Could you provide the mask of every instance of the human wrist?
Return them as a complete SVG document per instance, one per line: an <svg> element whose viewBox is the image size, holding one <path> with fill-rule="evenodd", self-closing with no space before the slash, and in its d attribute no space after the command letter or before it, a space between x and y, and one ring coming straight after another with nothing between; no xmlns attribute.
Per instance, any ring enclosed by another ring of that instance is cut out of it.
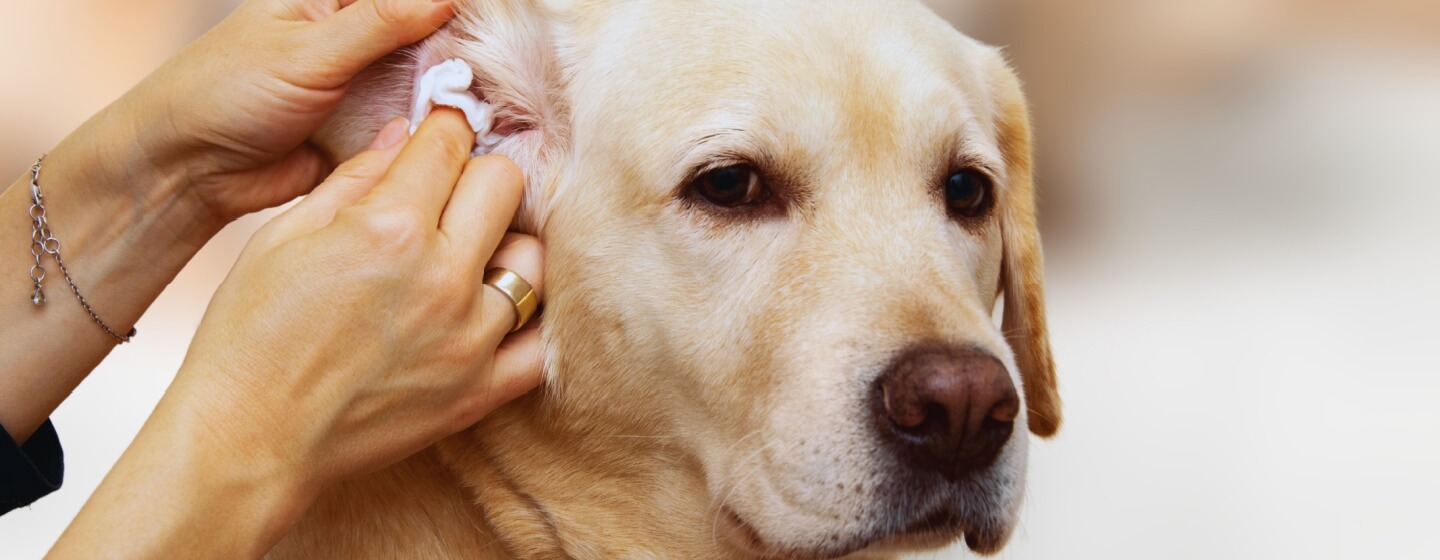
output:
<svg viewBox="0 0 1440 560"><path fill-rule="evenodd" d="M252 547L246 557L258 557L283 536L317 497L320 486L306 477L293 458L274 453L272 448L255 437L282 440L289 436L282 433L263 434L224 422L239 419L214 416L196 404L204 402L193 398L167 399L156 410L156 451L176 468L177 486L195 503L196 513L204 517L224 511L227 525L213 529L237 540L229 548Z"/></svg>
<svg viewBox="0 0 1440 560"><path fill-rule="evenodd" d="M280 464L229 445L233 440L215 431L220 428L203 410L167 395L52 551L49 558L79 558L95 556L97 543L103 543L105 555L120 558L179 557L236 558L258 558L283 537L314 500L316 491L298 483Z"/></svg>
<svg viewBox="0 0 1440 560"><path fill-rule="evenodd" d="M180 266L230 221L199 198L192 186L195 176L185 160L185 147L169 122L132 92L101 111L66 138L49 153L41 187L48 193L58 189L70 189L93 210L104 224L103 237L107 239L131 240L145 243L151 253L146 258L157 264Z"/></svg>
<svg viewBox="0 0 1440 560"><path fill-rule="evenodd" d="M264 376L236 369L247 367L233 362L223 366L211 366L206 359L195 359L194 354L205 352L193 347L157 408L155 416L166 418L166 425L182 427L203 455L224 464L240 467L243 472L259 474L272 487L281 490L294 501L305 501L307 494L329 483L316 475L314 465L320 462L306 445L310 438L305 425L289 423L297 417L293 411L277 408L270 402L254 398L254 388L245 384Z"/></svg>
<svg viewBox="0 0 1440 560"><path fill-rule="evenodd" d="M54 148L44 160L39 179L47 224L65 261L65 275L47 256L38 264L45 272L43 305L32 305L35 285L8 282L0 287L0 310L23 326L0 341L0 353L8 358L0 366L0 420L21 441L29 436L114 347L115 342L71 295L68 276L99 318L113 332L126 333L205 242L224 225L186 192L182 175L147 162L128 111L118 103L103 110ZM32 237L30 174L28 170L0 194L0 240L22 246ZM29 251L0 253L0 273L23 275L35 264Z"/></svg>

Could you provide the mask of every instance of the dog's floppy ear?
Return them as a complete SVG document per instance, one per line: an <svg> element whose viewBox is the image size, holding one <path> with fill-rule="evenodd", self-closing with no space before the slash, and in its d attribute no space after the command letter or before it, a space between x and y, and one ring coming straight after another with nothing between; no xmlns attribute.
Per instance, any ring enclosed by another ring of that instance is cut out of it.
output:
<svg viewBox="0 0 1440 560"><path fill-rule="evenodd" d="M1043 258L1037 219L1029 111L1018 78L1000 59L992 72L997 99L998 140L1005 159L1009 184L1002 197L1000 211L1003 246L1002 289L1004 293L1003 329L1021 373L1027 403L1030 432L1043 437L1054 435L1058 430L1063 416L1049 340L1044 303Z"/></svg>
<svg viewBox="0 0 1440 560"><path fill-rule="evenodd" d="M469 64L475 76L474 93L494 109L495 132L507 137L492 152L512 158L527 176L527 190L516 226L520 231L537 232L547 196L543 191L542 176L568 139L568 113L563 100L551 22L553 18L535 2L519 0L474 0L456 4L456 17L430 37L381 60L357 76L333 117L318 133L315 141L335 162L346 160L363 150L385 122L393 118L410 115L419 81L428 68L455 57Z"/></svg>

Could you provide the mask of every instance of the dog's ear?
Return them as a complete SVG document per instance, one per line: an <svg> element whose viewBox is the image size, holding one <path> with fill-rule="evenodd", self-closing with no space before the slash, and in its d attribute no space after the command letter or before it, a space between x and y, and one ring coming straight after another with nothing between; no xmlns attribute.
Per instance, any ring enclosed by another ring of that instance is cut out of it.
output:
<svg viewBox="0 0 1440 560"><path fill-rule="evenodd" d="M1058 430L1062 417L1061 405L1048 335L1044 297L1043 258L1037 219L1029 111L1017 77L999 57L992 73L997 101L998 142L1006 162L1008 183L999 206L1003 244L1002 289L1004 293L1003 330L1019 367L1026 395L1030 432L1043 437L1053 436Z"/></svg>
<svg viewBox="0 0 1440 560"><path fill-rule="evenodd" d="M527 192L515 226L519 231L538 232L547 195L543 191L543 174L560 152L568 137L568 111L564 103L552 23L554 18L531 0L473 0L456 4L456 17L430 37L383 59L357 76L336 112L316 136L315 142L337 163L360 153L388 119L410 115L420 79L428 69L446 60L458 58L470 65L475 76L474 93L494 109L496 133L507 136L492 152L512 158L527 176Z"/></svg>

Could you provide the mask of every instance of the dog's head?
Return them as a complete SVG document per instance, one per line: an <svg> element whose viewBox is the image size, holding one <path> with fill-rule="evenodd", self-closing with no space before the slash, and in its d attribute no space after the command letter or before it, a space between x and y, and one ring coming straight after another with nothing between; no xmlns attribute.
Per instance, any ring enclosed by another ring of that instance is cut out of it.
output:
<svg viewBox="0 0 1440 560"><path fill-rule="evenodd" d="M458 20L431 40L367 73L326 136L335 154L350 154L388 117L406 114L410 85L426 66L457 55L475 66L478 94L500 107L501 129L514 135L500 148L530 175L529 198L516 226L541 233L549 253L545 320L553 420L575 429L655 437L691 458L718 524L737 546L765 556L834 557L861 550L939 547L964 534L972 549L998 550L1015 526L1025 476L1027 431L1047 437L1059 427L1060 411L1046 331L1027 111L1017 80L996 50L968 39L919 4L889 0L725 0L544 3L476 0L463 5ZM1003 292L1003 329L991 316Z"/></svg>

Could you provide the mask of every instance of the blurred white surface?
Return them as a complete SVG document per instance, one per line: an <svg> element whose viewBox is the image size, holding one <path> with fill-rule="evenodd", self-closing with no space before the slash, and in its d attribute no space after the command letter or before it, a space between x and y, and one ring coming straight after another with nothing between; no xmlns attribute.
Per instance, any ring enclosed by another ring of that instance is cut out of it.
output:
<svg viewBox="0 0 1440 560"><path fill-rule="evenodd" d="M1052 333L1067 407L1067 423L1057 440L1035 444L1024 524L1000 559L1109 558L1119 559L1434 558L1440 539L1432 525L1440 521L1439 366L1432 354L1440 327L1440 175L1432 169L1440 151L1440 62L1432 53L1365 45L1304 43L1303 48L1267 50L1237 71L1208 78L1202 95L1146 97L1126 88L1072 107L1038 104L1041 119L1066 109L1082 126L1063 135L1041 130L1041 155L1070 162L1061 172L1042 172L1042 197L1067 203L1045 209L1067 217L1047 232ZM2 170L10 174L215 19L214 3L152 0L125 4L70 0L51 3L0 4L0 18L45 29L96 28L91 40L53 37L45 32L0 36L0 49L13 53L49 52L50 67L34 57L7 54L0 71L46 71L44 84L12 80L0 94ZM0 517L0 544L9 560L40 558L133 437L177 368L209 295L260 218L250 218L226 230L185 272L139 325L143 336L114 353L55 415L69 464L65 488L34 506ZM109 27L109 11L153 14L149 24ZM94 57L113 43L135 49L135 55ZM102 80L73 69L110 66L114 75ZM960 18L971 10L947 3L944 12ZM921 558L965 558L958 549ZM1037 98L1065 99L1064 92L1044 91ZM79 93L48 100L51 91Z"/></svg>

